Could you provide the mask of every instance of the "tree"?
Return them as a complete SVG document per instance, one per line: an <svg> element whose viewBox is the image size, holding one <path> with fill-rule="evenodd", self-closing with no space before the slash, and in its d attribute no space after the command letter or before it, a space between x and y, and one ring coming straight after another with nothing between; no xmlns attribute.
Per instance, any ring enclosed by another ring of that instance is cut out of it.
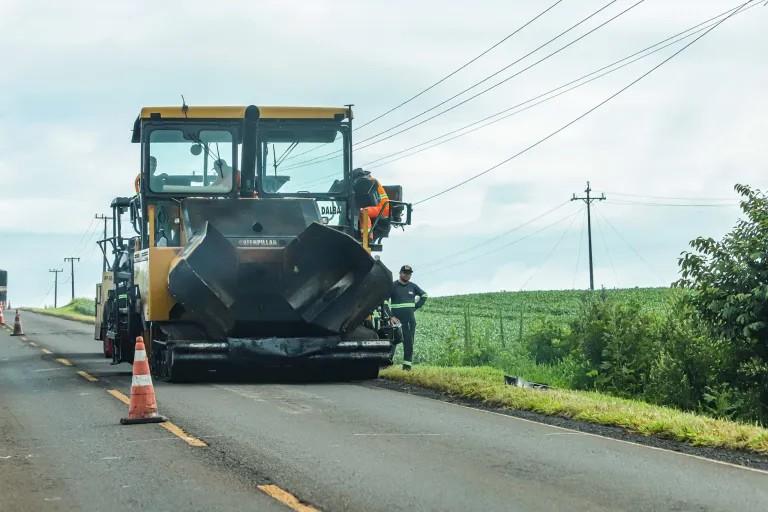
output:
<svg viewBox="0 0 768 512"><path fill-rule="evenodd" d="M710 238L700 237L690 242L692 251L683 252L679 260L681 278L675 285L691 289L688 299L699 317L714 337L726 341L729 346L726 378L736 387L749 396L749 407L755 417L768 418L768 196L763 192L745 185L736 185L735 189L742 197L740 204L743 215L734 228L719 241Z"/></svg>

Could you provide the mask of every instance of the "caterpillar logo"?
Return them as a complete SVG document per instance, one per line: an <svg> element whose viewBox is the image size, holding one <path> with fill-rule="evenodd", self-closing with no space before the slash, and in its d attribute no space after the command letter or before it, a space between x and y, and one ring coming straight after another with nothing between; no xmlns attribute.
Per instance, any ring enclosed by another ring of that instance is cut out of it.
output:
<svg viewBox="0 0 768 512"><path fill-rule="evenodd" d="M243 247L279 247L279 241L276 239L239 239L238 242L238 246Z"/></svg>

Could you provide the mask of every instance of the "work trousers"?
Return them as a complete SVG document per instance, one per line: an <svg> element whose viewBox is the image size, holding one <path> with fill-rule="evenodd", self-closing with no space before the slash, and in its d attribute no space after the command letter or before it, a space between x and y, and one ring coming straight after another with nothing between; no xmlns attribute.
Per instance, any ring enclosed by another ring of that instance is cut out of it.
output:
<svg viewBox="0 0 768 512"><path fill-rule="evenodd" d="M416 326L416 321L415 316L412 310L407 310L403 311L399 311L397 315L402 324L403 344L403 351L404 363L411 364L412 362L413 350Z"/></svg>

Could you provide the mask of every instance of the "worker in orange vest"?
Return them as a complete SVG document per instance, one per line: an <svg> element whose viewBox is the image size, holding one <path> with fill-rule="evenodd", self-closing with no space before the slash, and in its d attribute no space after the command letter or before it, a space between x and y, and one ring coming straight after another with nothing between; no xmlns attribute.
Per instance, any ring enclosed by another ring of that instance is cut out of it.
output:
<svg viewBox="0 0 768 512"><path fill-rule="evenodd" d="M369 186L369 193L374 204L364 208L373 223L379 216L387 219L390 215L390 207L388 194L381 182L372 176L369 172L359 168L354 170L352 176L354 181L361 180L366 180Z"/></svg>

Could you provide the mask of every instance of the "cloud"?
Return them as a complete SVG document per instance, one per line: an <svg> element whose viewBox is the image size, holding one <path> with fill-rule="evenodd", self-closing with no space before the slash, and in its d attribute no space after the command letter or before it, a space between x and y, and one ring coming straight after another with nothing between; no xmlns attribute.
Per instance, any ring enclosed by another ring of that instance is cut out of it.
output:
<svg viewBox="0 0 768 512"><path fill-rule="evenodd" d="M322 1L290 5L278 1L225 3L215 9L201 1L111 3L76 0L70 2L4 1L0 7L0 45L5 49L4 72L0 77L0 205L2 246L8 233L80 235L96 212L104 211L112 197L130 194L139 159L138 147L129 143L131 125L141 105L178 104L182 93L192 104L355 104L358 125L423 88L500 39L542 7L537 3L481 2L469 7L463 3ZM587 118L528 153L456 191L416 207L414 226L387 241L384 258L392 266L442 257L535 217L581 191L589 178L598 192L682 197L731 197L735 181L765 187L766 166L763 140L766 129L768 70L762 63L768 35L764 28L765 9L756 8L727 22L683 54ZM733 6L731 1L687 1L644 4L555 57L442 117L357 153L359 164L423 141L541 93ZM490 167L563 125L628 83L662 58L658 55L514 117L441 146L375 170L385 183L403 183L407 200L419 200ZM696 235L722 233L737 219L737 210L724 208L698 209L607 204L595 206L658 272L652 274L608 225L603 223L606 244L616 256L611 284L663 284L675 279L677 253ZM467 69L405 107L354 134L358 141L427 109L529 51L605 2L566 2ZM533 273L565 227L560 226L471 266L425 276L426 282L443 293L520 286L520 277ZM561 249L529 283L532 288L572 286L580 225L574 224ZM607 251L600 249L598 268L604 276ZM498 77L504 78L537 58L533 56ZM532 232L546 224L545 219L528 227ZM619 1L611 13L632 4ZM561 45L588 27L558 41Z"/></svg>

